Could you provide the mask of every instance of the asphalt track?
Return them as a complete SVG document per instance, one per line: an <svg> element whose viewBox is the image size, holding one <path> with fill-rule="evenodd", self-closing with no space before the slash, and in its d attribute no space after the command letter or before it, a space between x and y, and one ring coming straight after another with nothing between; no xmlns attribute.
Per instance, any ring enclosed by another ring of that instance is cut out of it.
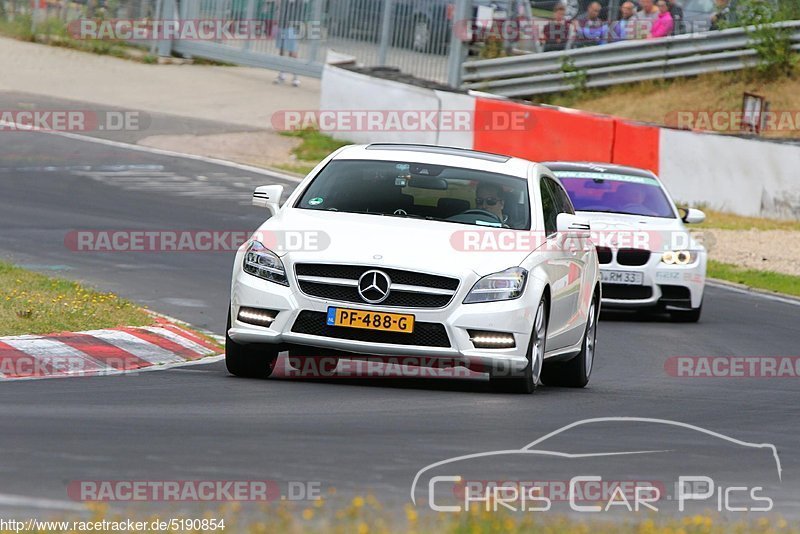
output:
<svg viewBox="0 0 800 534"><path fill-rule="evenodd" d="M747 442L775 444L783 470L780 482L768 465L702 433L642 424L598 423L558 444L560 451L579 446L593 450L677 449L684 456L663 468L673 474L695 463L746 482L767 480L779 514L800 518L800 383L797 378L676 378L665 372L665 361L672 356L798 356L800 306L718 287L709 287L700 324L673 324L658 316L639 317L605 313L600 323L597 360L590 387L580 391L543 387L532 396L492 394L481 380L402 378L307 380L249 380L230 377L220 363L125 376L0 383L0 508L6 515L31 509L57 509L68 500L66 486L73 480L266 479L280 481L316 481L344 496L370 492L389 505L407 504L414 474L430 463L465 454L519 448L560 427L587 418L626 416L680 421ZM266 214L247 205L254 185L280 183L279 178L199 161L111 147L45 133L0 133L0 258L38 270L80 280L222 335L233 252L153 253L77 253L65 247L65 236L72 230L124 229L177 230L253 230ZM625 457L612 476L631 478L652 476L647 455ZM536 476L552 480L569 476L556 462L538 464Z"/></svg>

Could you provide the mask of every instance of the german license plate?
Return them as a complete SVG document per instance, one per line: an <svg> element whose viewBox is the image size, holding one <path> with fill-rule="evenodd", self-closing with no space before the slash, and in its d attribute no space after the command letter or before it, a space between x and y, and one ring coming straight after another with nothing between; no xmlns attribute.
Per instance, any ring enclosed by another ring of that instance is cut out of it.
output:
<svg viewBox="0 0 800 534"><path fill-rule="evenodd" d="M327 315L327 325L383 331L406 333L412 333L414 325L414 315L379 312L372 312L343 308L329 307Z"/></svg>
<svg viewBox="0 0 800 534"><path fill-rule="evenodd" d="M643 285L643 272L625 271L619 271L601 270L601 281L604 283L630 285Z"/></svg>

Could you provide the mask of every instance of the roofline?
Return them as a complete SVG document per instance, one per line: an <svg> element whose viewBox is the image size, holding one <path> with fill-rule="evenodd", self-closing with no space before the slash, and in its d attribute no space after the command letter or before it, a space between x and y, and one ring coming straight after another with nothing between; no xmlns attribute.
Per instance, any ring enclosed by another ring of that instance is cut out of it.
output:
<svg viewBox="0 0 800 534"><path fill-rule="evenodd" d="M382 146L391 149L407 149L412 152L416 149L421 149L421 151L435 152L437 148L443 153L446 151L451 153L450 155L493 161L500 163L504 163L514 159L520 159L509 155L471 149L456 146L419 143L372 143L365 145L365 149L379 150Z"/></svg>

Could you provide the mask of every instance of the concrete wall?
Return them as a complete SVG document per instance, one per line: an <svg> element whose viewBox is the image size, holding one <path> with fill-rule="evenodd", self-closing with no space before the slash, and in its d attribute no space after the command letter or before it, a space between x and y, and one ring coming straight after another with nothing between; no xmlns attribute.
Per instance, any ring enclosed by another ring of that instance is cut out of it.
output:
<svg viewBox="0 0 800 534"><path fill-rule="evenodd" d="M744 139L716 134L668 129L574 110L529 105L477 94L468 95L428 89L376 78L329 65L324 69L320 110L435 111L472 113L472 126L468 131L451 129L396 131L329 131L334 137L359 143L382 142L404 142L448 145L497 152L538 161L565 159L627 164L651 170L659 174L677 202L700 204L740 215L800 219L800 147L764 141ZM492 127L495 113L524 113L524 128L510 129Z"/></svg>

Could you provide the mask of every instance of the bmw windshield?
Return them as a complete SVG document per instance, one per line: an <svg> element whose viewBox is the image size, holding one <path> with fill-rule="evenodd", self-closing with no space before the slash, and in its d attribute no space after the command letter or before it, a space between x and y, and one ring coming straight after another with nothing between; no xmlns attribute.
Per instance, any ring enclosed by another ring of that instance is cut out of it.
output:
<svg viewBox="0 0 800 534"><path fill-rule="evenodd" d="M415 218L480 226L526 230L530 229L530 209L527 181L521 178L471 169L413 162L361 160L340 160L329 163L315 178L294 206L301 209L355 213L374 215Z"/></svg>
<svg viewBox="0 0 800 534"><path fill-rule="evenodd" d="M652 177L608 173L604 172L559 171L555 173L565 188L577 211L584 211L625 214L665 218L675 218L676 216L672 206L658 180Z"/></svg>

